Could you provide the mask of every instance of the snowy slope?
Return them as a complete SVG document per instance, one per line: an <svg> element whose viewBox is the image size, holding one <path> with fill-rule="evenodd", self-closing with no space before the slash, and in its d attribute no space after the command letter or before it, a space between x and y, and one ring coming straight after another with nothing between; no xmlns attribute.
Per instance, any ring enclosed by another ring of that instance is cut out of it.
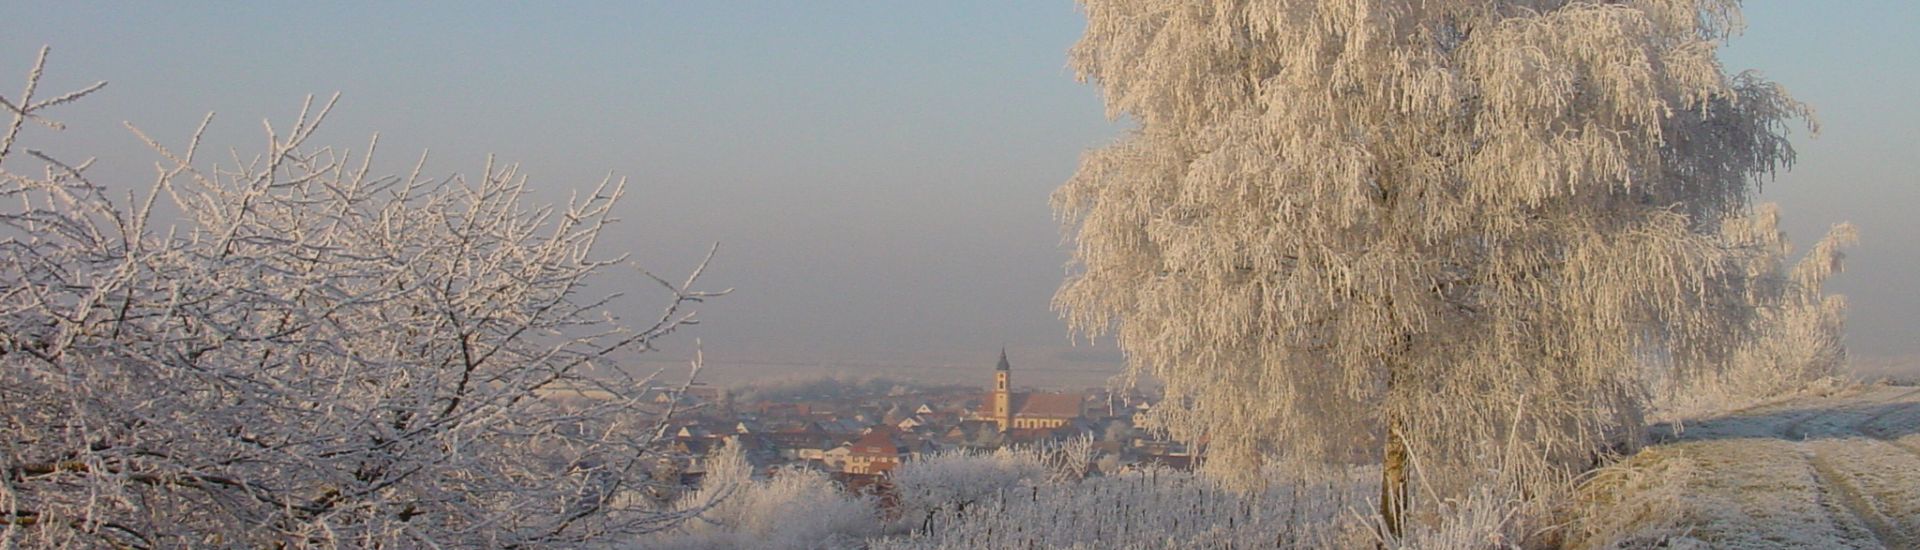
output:
<svg viewBox="0 0 1920 550"><path fill-rule="evenodd" d="M1674 547L1697 541L1713 548L1746 549L1827 548L1920 548L1920 387L1869 386L1835 395L1805 398L1751 409L1665 431L1664 442L1645 451L1647 457L1686 462L1676 503L1675 526L1684 535L1665 541Z"/></svg>

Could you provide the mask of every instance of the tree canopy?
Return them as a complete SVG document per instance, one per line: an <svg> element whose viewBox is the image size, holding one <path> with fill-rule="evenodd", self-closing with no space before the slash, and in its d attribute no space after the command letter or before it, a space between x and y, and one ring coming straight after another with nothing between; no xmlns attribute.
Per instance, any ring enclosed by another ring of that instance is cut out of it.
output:
<svg viewBox="0 0 1920 550"><path fill-rule="evenodd" d="M85 163L13 146L25 123L57 125L46 112L100 88L100 84L61 96L36 97L42 64L37 63L21 96L4 100L11 123L0 145L0 194L18 206L0 213L0 511L0 541L50 547L565 546L664 529L701 511L701 505L659 511L642 499L651 466L664 455L665 410L647 400L651 379L611 368L621 352L645 351L693 318L688 306L714 294L691 289L695 279L663 284L670 299L658 316L631 326L610 313L612 297L588 294L587 282L626 261L594 250L624 186L612 179L560 208L527 204L527 179L512 166L491 163L476 177L379 176L371 171L372 143L362 153L307 144L334 103L308 104L291 125L267 125L269 150L220 165L198 159L201 131L172 149L136 130L162 158L152 186L139 191L94 179Z"/></svg>
<svg viewBox="0 0 1920 550"><path fill-rule="evenodd" d="M1209 467L1231 474L1276 456L1335 460L1395 437L1427 484L1443 487L1498 465L1513 475L1531 476L1574 463L1641 426L1651 363L1682 371L1722 368L1732 348L1752 337L1755 313L1782 295L1778 266L1786 251L1771 214L1756 213L1752 200L1762 179L1793 163L1788 125L1812 113L1778 86L1754 73L1727 74L1715 51L1739 26L1736 0L1565 1L1561 0L1212 0L1206 1L1086 0L1087 31L1071 53L1072 66L1103 93L1110 115L1136 121L1135 132L1088 155L1053 200L1076 243L1074 268L1054 301L1076 331L1117 339L1133 373L1164 382L1169 405L1155 409L1174 435L1208 441Z"/></svg>

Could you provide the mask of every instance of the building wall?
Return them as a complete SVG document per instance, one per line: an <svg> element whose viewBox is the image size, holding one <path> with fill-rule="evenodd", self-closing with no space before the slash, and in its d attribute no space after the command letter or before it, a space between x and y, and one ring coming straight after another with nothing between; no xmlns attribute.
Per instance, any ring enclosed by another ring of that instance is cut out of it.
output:
<svg viewBox="0 0 1920 550"><path fill-rule="evenodd" d="M843 472L854 474L872 474L891 469L891 467L898 464L899 460L893 457L877 456L852 455L848 459Z"/></svg>
<svg viewBox="0 0 1920 550"><path fill-rule="evenodd" d="M1066 425L1068 421L1066 419L1052 418L1015 418L1013 421L1013 427L1019 429L1049 429L1058 428Z"/></svg>
<svg viewBox="0 0 1920 550"><path fill-rule="evenodd" d="M1004 431L1008 430L1012 422L1010 384L1010 373L1006 371L995 371L995 390L993 395L995 420L1000 430Z"/></svg>

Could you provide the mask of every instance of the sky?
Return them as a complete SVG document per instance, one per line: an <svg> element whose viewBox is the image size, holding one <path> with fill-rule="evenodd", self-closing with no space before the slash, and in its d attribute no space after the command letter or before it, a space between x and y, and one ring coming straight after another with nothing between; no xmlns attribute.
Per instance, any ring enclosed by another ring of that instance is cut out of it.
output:
<svg viewBox="0 0 1920 550"><path fill-rule="evenodd" d="M288 124L307 94L342 96L317 141L358 150L378 131L380 158L396 173L430 149L429 173L478 172L489 154L519 163L544 201L557 201L610 175L629 179L629 194L608 247L665 276L683 273L714 243L720 244L706 286L735 291L702 307L703 324L667 343L663 358L683 357L697 336L711 364L746 376L913 367L919 373L986 372L1003 345L1032 370L1115 372L1120 360L1108 344L1074 343L1048 302L1066 272L1067 252L1047 200L1087 150L1111 143L1129 127L1106 117L1099 96L1066 68L1065 53L1085 24L1075 5L1065 1L895 2L598 2L590 3L418 2L396 6L341 2L158 3L0 2L0 90L15 92L40 45L53 47L44 89L63 91L104 79L110 86L86 101L53 113L69 130L28 134L37 148L71 156L98 155L97 178L146 185L155 159L120 124L128 121L167 143L182 143L206 112L217 112L209 150L259 150L263 118ZM1863 240L1833 288L1853 300L1848 342L1860 356L1920 354L1920 217L1906 212L1920 201L1920 20L1920 3L1905 1L1798 2L1773 0L1747 6L1748 31L1722 52L1729 70L1758 69L1819 109L1820 136L1798 135L1799 165L1766 185L1762 200L1782 203L1790 235L1805 245L1838 220L1859 224ZM642 318L658 300L641 287L625 315Z"/></svg>

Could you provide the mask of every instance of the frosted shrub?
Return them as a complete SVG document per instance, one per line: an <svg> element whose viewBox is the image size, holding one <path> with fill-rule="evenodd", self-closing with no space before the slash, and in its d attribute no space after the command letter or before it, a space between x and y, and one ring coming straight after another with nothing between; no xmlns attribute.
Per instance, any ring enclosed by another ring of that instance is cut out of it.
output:
<svg viewBox="0 0 1920 550"><path fill-rule="evenodd" d="M1377 492L1376 469L1340 469L1305 481L1273 482L1262 491L1244 492L1195 473L1152 468L1115 475L1053 484L1029 477L1024 484L1001 484L988 491L968 491L969 505L938 508L911 532L873 541L872 548L897 550L997 548L1209 548L1330 547L1352 537L1355 513L1370 506L1369 496ZM1274 476L1290 475L1272 470Z"/></svg>
<svg viewBox="0 0 1920 550"><path fill-rule="evenodd" d="M1075 443L1006 448L989 451L949 451L901 466L888 479L895 498L889 509L877 499L848 497L817 472L785 471L757 481L737 451L726 449L709 459L704 488L687 498L693 503L721 501L700 518L672 531L639 539L640 548L828 548L851 547L903 550L1002 548L1300 548L1373 547L1381 542L1379 520L1367 514L1378 492L1378 467L1264 468L1261 473L1270 483L1252 492L1205 475L1154 467L1132 469L1116 475L1087 477L1066 476ZM1522 502L1493 487L1477 487L1466 498L1434 507L1404 537L1389 544L1395 548L1484 549L1512 547L1523 539L1536 503Z"/></svg>
<svg viewBox="0 0 1920 550"><path fill-rule="evenodd" d="M701 269L681 283L660 282L669 299L657 316L629 325L608 313L612 297L587 295L587 281L626 262L594 247L625 187L609 179L559 207L527 203L528 181L511 165L492 164L471 177L373 174L370 154L308 144L334 103L305 106L291 124L266 124L266 151L218 165L198 158L202 128L174 147L135 131L162 159L150 186L97 181L88 166L17 145L27 122L58 128L47 112L98 88L52 97L36 96L45 50L22 96L3 98L8 125L0 146L0 273L0 498L0 547L486 547L575 546L671 527L709 502L661 513L634 496L651 484L647 469L662 454L665 411L640 398L650 379L611 369L610 356L653 349L659 339L694 321L688 307L710 295L691 288ZM584 392L607 397L569 403L557 398Z"/></svg>
<svg viewBox="0 0 1920 550"><path fill-rule="evenodd" d="M731 441L707 460L707 474L700 489L679 505L682 510L696 510L710 502L720 502L694 519L675 529L642 539L637 547L648 548L801 550L855 548L882 527L874 498L850 496L824 473L803 469L781 469L765 480L753 480L752 469L735 442Z"/></svg>
<svg viewBox="0 0 1920 550"><path fill-rule="evenodd" d="M1093 444L1090 436L1083 435L1065 441L1007 447L986 451L963 449L948 450L920 460L907 463L893 473L891 479L898 506L896 514L906 528L925 529L935 516L957 513L1008 490L1045 484L1071 483L1085 478L1095 467Z"/></svg>
<svg viewBox="0 0 1920 550"><path fill-rule="evenodd" d="M985 452L961 449L945 451L923 459L906 463L892 474L893 488L897 495L898 517L912 529L926 529L935 516L958 513L1002 493L1022 487L1031 487L1045 482L1050 478L1045 462L1040 453L1028 448L1007 447Z"/></svg>
<svg viewBox="0 0 1920 550"><path fill-rule="evenodd" d="M1436 515L1427 521L1414 522L1404 535L1384 545L1389 548L1409 550L1471 550L1520 549L1530 533L1525 528L1531 518L1525 513L1538 507L1512 497L1509 490L1482 485L1469 490L1463 498L1446 500L1434 508ZM1379 542L1378 533L1385 532L1383 527L1347 533L1346 547L1363 547L1359 539ZM1376 516L1368 521L1379 521Z"/></svg>
<svg viewBox="0 0 1920 550"><path fill-rule="evenodd" d="M1681 548L1679 542L1685 535L1683 502L1688 491L1686 481L1695 474L1696 465L1682 453L1656 449L1641 452L1625 460L1591 472L1578 487L1571 504L1570 522L1561 533L1562 546L1568 548Z"/></svg>

